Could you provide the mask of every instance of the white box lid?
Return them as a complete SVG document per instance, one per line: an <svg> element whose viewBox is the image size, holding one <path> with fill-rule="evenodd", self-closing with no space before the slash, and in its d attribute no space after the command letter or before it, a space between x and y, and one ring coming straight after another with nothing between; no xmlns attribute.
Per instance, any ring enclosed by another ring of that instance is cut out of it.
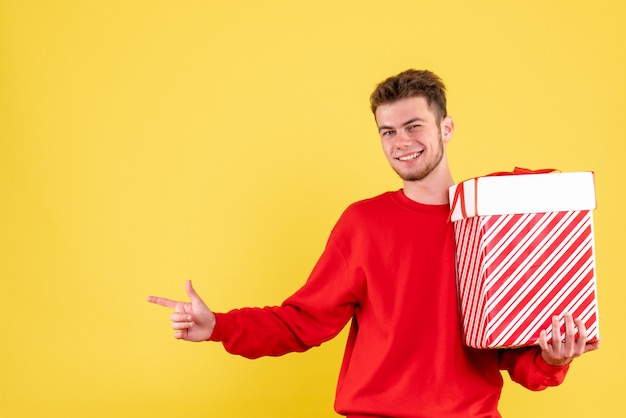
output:
<svg viewBox="0 0 626 418"><path fill-rule="evenodd" d="M596 202L593 172L576 172L558 173L504 175L487 176L470 179L449 188L449 195L452 221L475 216L496 215L518 213L531 213L582 210L591 210L596 208Z"/></svg>

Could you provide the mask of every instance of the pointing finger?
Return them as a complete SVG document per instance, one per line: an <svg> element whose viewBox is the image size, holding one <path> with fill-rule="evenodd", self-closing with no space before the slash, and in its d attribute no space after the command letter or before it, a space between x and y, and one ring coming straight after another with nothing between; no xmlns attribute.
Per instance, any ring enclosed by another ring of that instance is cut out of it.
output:
<svg viewBox="0 0 626 418"><path fill-rule="evenodd" d="M177 303L178 302L165 298L164 298L153 296L148 296L147 301L151 303L174 309L176 307Z"/></svg>

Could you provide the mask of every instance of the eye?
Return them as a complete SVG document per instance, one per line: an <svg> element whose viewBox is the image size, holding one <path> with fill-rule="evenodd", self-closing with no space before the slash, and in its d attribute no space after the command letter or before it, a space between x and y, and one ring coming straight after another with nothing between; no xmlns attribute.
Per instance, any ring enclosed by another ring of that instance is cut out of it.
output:
<svg viewBox="0 0 626 418"><path fill-rule="evenodd" d="M392 130L388 130L386 131L382 131L381 134L382 137L387 137L391 136L396 132Z"/></svg>
<svg viewBox="0 0 626 418"><path fill-rule="evenodd" d="M412 124L414 125L410 125L408 128L409 131L412 131L420 127L422 125L416 124Z"/></svg>

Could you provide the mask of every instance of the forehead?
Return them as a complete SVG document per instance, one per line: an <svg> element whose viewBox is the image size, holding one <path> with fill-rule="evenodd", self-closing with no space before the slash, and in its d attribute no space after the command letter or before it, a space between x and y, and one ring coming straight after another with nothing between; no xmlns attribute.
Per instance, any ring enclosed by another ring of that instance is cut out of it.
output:
<svg viewBox="0 0 626 418"><path fill-rule="evenodd" d="M378 126L401 126L406 122L418 118L427 121L435 121L435 114L428 104L427 99L423 97L411 97L402 99L389 103L379 105L375 112L375 116Z"/></svg>

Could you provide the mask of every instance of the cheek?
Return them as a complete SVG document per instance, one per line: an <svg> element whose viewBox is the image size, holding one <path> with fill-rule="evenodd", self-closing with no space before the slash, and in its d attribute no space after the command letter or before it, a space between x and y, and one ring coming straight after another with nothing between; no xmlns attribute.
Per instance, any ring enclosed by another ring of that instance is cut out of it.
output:
<svg viewBox="0 0 626 418"><path fill-rule="evenodd" d="M388 143L383 143L382 146L383 151L387 157L391 158L390 157L393 151L393 147L392 144Z"/></svg>

